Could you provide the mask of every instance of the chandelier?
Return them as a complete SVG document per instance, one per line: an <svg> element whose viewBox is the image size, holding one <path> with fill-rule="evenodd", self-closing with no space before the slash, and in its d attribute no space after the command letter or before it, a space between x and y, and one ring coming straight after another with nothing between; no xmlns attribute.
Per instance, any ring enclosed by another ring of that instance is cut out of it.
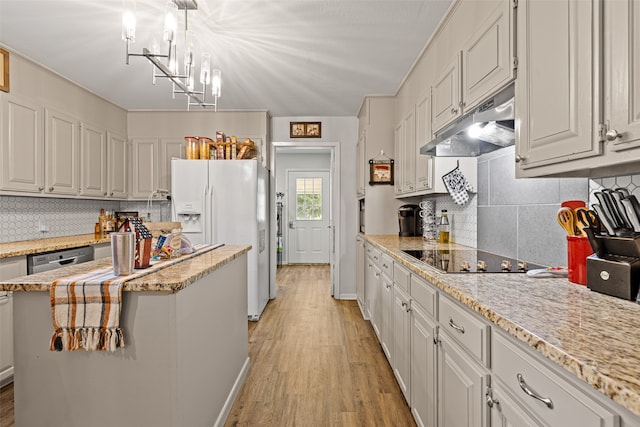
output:
<svg viewBox="0 0 640 427"><path fill-rule="evenodd" d="M129 57L134 56L145 57L153 66L152 82L155 86L156 78L167 78L172 82L173 94L174 99L176 94L184 94L187 98L187 111L193 106L199 106L203 108L213 108L217 112L217 102L221 92L221 69L211 68L211 55L207 52L201 52L199 80L201 85L201 90L195 90L195 73L196 69L195 58L195 39L193 31L188 28L188 10L198 10L196 0L169 0L166 4L165 8L163 40L166 44L166 53L160 53L160 47L153 41L151 49L143 48L142 53L130 53L130 45L135 42L136 23L135 10L135 0L125 0L125 6L122 19L122 37L126 45L126 64L129 65ZM178 38L178 16L180 11L184 11L184 50L183 61L179 61L177 44ZM207 102L207 93L209 89L214 102Z"/></svg>

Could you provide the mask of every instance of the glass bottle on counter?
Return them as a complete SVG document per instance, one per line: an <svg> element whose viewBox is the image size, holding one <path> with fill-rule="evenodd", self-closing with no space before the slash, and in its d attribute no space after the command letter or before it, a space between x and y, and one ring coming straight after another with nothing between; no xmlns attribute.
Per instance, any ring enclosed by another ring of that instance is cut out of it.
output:
<svg viewBox="0 0 640 427"><path fill-rule="evenodd" d="M439 243L449 243L450 235L450 224L447 211L445 208L441 212L439 228Z"/></svg>

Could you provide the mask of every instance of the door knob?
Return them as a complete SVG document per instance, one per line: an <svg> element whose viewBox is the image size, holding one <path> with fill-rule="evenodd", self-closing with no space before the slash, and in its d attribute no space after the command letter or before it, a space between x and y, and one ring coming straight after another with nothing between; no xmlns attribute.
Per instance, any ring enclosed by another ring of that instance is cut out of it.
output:
<svg viewBox="0 0 640 427"><path fill-rule="evenodd" d="M607 131L605 135L606 140L610 142L614 141L619 138L622 138L622 134L618 133L618 131L614 129L610 129L612 130Z"/></svg>
<svg viewBox="0 0 640 427"><path fill-rule="evenodd" d="M289 228L291 229L295 229L294 223L293 221L289 221Z"/></svg>
<svg viewBox="0 0 640 427"><path fill-rule="evenodd" d="M525 157L518 154L518 155L515 156L515 162L518 163L519 163L525 160Z"/></svg>

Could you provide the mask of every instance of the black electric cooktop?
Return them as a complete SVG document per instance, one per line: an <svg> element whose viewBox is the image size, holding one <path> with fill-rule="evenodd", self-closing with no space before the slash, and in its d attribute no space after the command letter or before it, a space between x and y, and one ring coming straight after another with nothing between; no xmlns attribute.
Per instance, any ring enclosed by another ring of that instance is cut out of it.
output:
<svg viewBox="0 0 640 427"><path fill-rule="evenodd" d="M546 267L529 263L521 260L480 250L467 249L463 250L452 250L435 249L431 250L402 250L406 254L440 270L447 273L524 273L529 270L544 268Z"/></svg>

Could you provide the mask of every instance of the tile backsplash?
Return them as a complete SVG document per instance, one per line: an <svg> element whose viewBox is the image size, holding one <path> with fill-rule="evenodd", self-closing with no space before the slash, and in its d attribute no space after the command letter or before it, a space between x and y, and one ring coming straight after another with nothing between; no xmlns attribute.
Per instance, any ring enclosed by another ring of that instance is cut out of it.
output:
<svg viewBox="0 0 640 427"><path fill-rule="evenodd" d="M478 157L478 214L477 247L489 251L507 255L513 255L530 262L550 266L563 266L567 264L566 233L557 222L557 212L562 201L576 199L587 200L589 193L589 180L585 178L553 178L515 179L514 147L512 146Z"/></svg>
<svg viewBox="0 0 640 427"><path fill-rule="evenodd" d="M0 243L33 239L92 233L102 207L107 211L138 211L140 216L146 216L147 210L147 202L130 202L45 198L10 196L0 196ZM170 221L170 202L155 200L152 205L151 215L152 221ZM41 226L49 230L45 232L39 231Z"/></svg>

